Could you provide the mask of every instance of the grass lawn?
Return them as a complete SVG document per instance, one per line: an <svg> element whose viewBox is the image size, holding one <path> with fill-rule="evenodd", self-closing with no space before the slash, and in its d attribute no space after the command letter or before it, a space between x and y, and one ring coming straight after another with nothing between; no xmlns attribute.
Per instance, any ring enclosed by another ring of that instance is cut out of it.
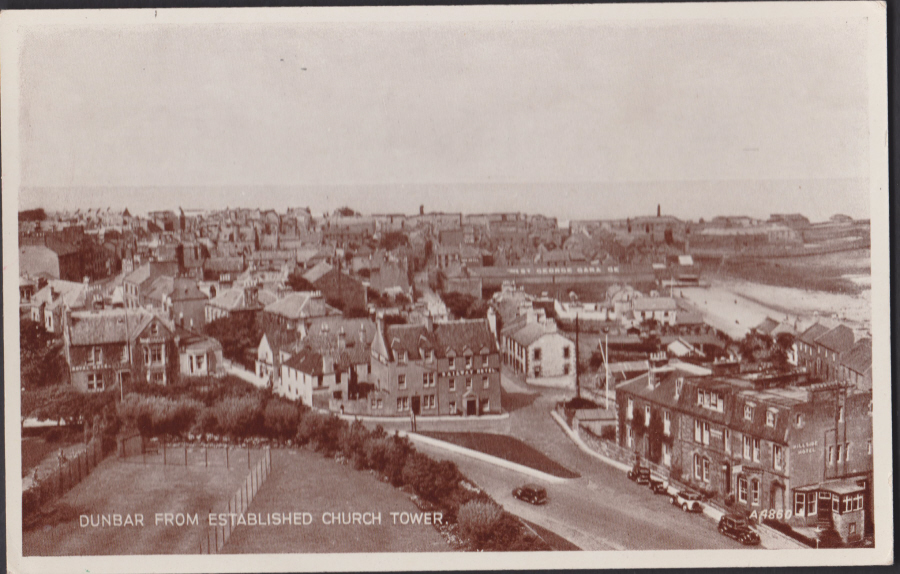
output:
<svg viewBox="0 0 900 574"><path fill-rule="evenodd" d="M568 540L549 530L527 520L521 519L524 522L534 531L555 551L579 551L583 550Z"/></svg>
<svg viewBox="0 0 900 574"><path fill-rule="evenodd" d="M25 556L170 554L189 554L198 552L200 536L205 536L207 516L210 510L223 511L228 501L241 485L248 474L245 449L232 449L233 458L244 464L231 464L230 470L211 458L209 467L189 458L189 466L165 465L153 462L143 465L140 456L121 461L112 456L103 461L93 472L58 501L55 519L43 526L23 532L23 552ZM143 514L144 527L80 527L79 515L114 514ZM155 513L198 514L199 526L170 526L154 524ZM254 463L260 456L259 451L254 451L251 458Z"/></svg>
<svg viewBox="0 0 900 574"><path fill-rule="evenodd" d="M363 552L444 552L452 550L433 526L421 524L394 524L390 512L420 512L404 493L379 480L371 473L358 471L312 452L294 449L272 450L272 473L251 503L248 512L266 515L272 513L309 512L313 519L311 525L238 526L221 553L336 553ZM323 513L381 513L381 525L341 524L327 525L323 523Z"/></svg>
<svg viewBox="0 0 900 574"><path fill-rule="evenodd" d="M451 443L487 454L562 478L578 478L580 475L566 468L520 440L509 436L485 433L420 432L420 434Z"/></svg>

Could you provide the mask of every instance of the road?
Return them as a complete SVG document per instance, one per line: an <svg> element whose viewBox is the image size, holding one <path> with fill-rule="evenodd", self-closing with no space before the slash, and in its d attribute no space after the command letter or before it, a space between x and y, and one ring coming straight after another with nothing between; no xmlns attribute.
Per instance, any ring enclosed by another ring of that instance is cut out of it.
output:
<svg viewBox="0 0 900 574"><path fill-rule="evenodd" d="M545 483L550 501L547 505L536 507L512 498L511 489L525 482L542 483L523 474L438 448L421 445L416 446L436 458L454 460L461 471L510 511L566 538L584 550L722 549L745 548L738 543L717 533L715 524L702 516L687 514L672 506L667 496L653 495L647 487L637 485L628 480L624 473L600 462L579 450L549 416L550 409L561 396L554 390L531 391L503 375L501 379L504 390L504 406L511 410L511 434L540 450L563 465L579 473L582 477L561 483Z"/></svg>

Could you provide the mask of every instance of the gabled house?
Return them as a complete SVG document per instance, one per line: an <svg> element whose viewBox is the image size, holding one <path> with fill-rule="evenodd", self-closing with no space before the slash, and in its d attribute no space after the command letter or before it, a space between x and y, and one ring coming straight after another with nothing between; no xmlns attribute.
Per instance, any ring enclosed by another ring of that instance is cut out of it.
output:
<svg viewBox="0 0 900 574"><path fill-rule="evenodd" d="M120 309L116 310L74 312L67 315L64 333L64 347L73 386L84 392L95 392L134 380L165 385L177 379L178 369L178 355L174 326L160 317L142 310L134 311Z"/></svg>
<svg viewBox="0 0 900 574"><path fill-rule="evenodd" d="M553 319L548 319L532 310L528 310L501 330L501 344L505 362L528 381L538 384L549 379L559 379L559 384L574 387L576 367L575 343L561 333Z"/></svg>

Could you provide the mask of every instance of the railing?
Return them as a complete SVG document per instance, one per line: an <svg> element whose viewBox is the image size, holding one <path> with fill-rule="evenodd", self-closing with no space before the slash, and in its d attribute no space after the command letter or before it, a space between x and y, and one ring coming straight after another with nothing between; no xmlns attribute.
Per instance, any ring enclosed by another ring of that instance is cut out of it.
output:
<svg viewBox="0 0 900 574"><path fill-rule="evenodd" d="M100 439L93 439L87 446L86 450L74 458L60 464L58 468L46 476L36 476L31 488L23 492L22 506L23 516L38 510L44 505L60 498L90 473L105 457Z"/></svg>
<svg viewBox="0 0 900 574"><path fill-rule="evenodd" d="M254 497L271 473L271 448L266 447L263 458L253 467L243 483L229 501L226 508L222 512L226 519L224 524L218 524L208 527L198 542L199 554L205 554L218 553L228 541L236 526L232 517L242 515L249 507Z"/></svg>

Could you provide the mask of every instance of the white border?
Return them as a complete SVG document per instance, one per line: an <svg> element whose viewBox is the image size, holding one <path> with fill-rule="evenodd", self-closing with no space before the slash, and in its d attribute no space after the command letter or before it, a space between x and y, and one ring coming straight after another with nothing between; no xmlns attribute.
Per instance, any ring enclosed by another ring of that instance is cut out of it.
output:
<svg viewBox="0 0 900 574"><path fill-rule="evenodd" d="M887 564L893 561L891 421L891 373L888 197L886 53L886 8L882 2L752 3L744 4L700 4L361 8L219 9L3 12L0 16L0 137L3 143L3 267L7 477L6 488L8 570L14 572L177 572L260 571L313 571L606 568L726 566L793 566ZM872 282L873 380L878 391L874 405L874 472L876 548L872 549L837 550L699 551L640 551L474 554L462 553L422 554L363 554L160 556L22 558L21 487L19 367L17 214L19 181L18 128L18 60L22 29L31 26L89 26L126 28L151 24L258 23L274 25L287 22L507 21L546 20L575 23L585 19L641 21L650 26L681 19L767 17L783 19L846 16L869 18L868 67L870 103L870 205L872 237Z"/></svg>

